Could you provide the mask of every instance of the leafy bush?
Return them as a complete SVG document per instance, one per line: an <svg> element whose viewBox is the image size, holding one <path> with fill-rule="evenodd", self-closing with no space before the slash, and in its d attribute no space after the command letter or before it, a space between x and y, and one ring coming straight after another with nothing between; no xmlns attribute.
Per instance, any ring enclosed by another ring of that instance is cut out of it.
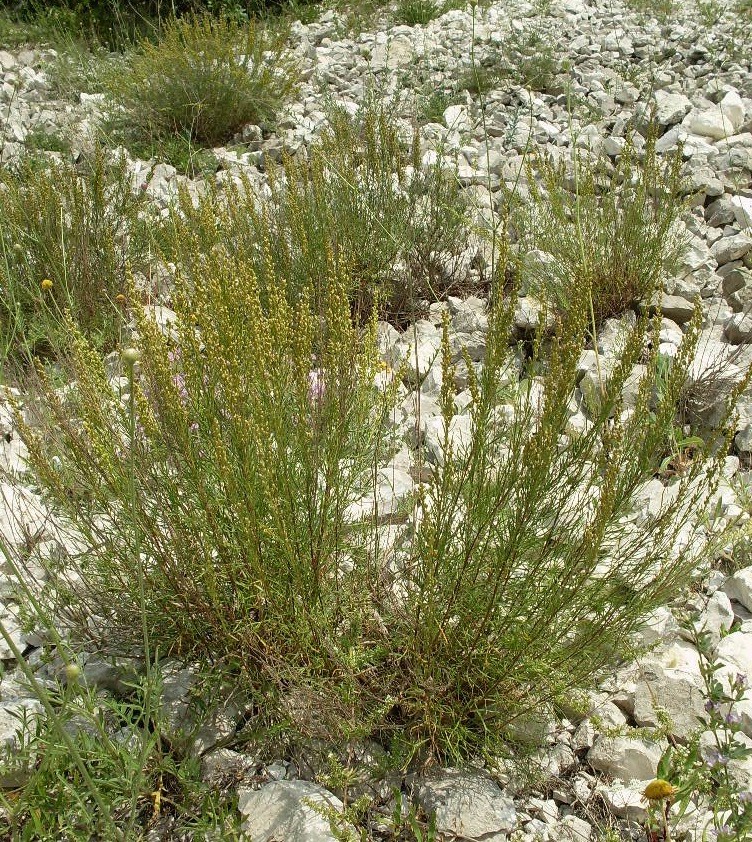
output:
<svg viewBox="0 0 752 842"><path fill-rule="evenodd" d="M614 167L603 156L594 162L586 160L588 153L577 151L571 160L538 162L543 186L537 184L531 171L529 180L532 201L514 222L524 249L541 249L552 257L551 261L537 261L529 263L526 279L533 290L560 311L568 310L574 289L586 288L591 301L594 320L597 326L607 317L618 315L641 301L648 301L659 289L661 281L671 273L686 244L676 225L682 211L679 195L681 161L678 156L666 164L659 161L654 151L654 139L651 135L647 140L642 163L637 163L635 150L628 144Z"/></svg>
<svg viewBox="0 0 752 842"><path fill-rule="evenodd" d="M147 272L149 252L145 197L133 192L125 160L110 162L101 150L83 165L27 159L16 169L0 170L0 190L4 210L0 223L0 284L3 292L0 307L1 358L52 354L65 339L62 312L69 309L84 333L102 350L112 349L120 337L127 272Z"/></svg>
<svg viewBox="0 0 752 842"><path fill-rule="evenodd" d="M310 311L311 290L302 291L297 306L288 305L283 280L267 293L268 311L261 308L261 292L250 265L216 251L204 255L202 284L194 285L180 278L175 343L167 342L154 324L140 317L141 374L131 393L133 416L109 386L102 363L93 357L80 337L75 341L76 399L81 428L48 386L43 403L49 422L62 425L56 435L32 445L51 497L63 504L64 488L91 488L99 501L85 511L70 500L66 511L96 550L83 564L87 595L126 647L134 632L133 618L142 603L139 581L146 590L145 617L154 649L178 655L206 657L210 645L218 662L230 667L240 663L259 695L280 694L283 674L303 683L317 676L351 675L357 660L360 630L372 625L363 584L346 566L358 528L346 520L346 507L367 492L376 455L386 446L381 430L385 398L373 384L377 364L373 332L352 328L344 280L332 273L322 313L324 327ZM69 458L93 449L100 453L88 466L76 466ZM89 519L106 499L109 516ZM138 536L140 567L129 534ZM352 558L360 570L365 562L362 552ZM65 462L62 470L54 467L56 454Z"/></svg>
<svg viewBox="0 0 752 842"><path fill-rule="evenodd" d="M230 671L249 689L270 724L284 723L307 735L339 738L375 734L402 753L458 759L499 742L515 718L596 681L602 669L630 649L630 635L642 617L685 585L699 559L691 521L718 475L723 459L699 452L676 482L676 495L644 530L631 517L635 494L655 473L697 335L694 325L657 396L655 355L646 364L634 412L622 413L623 384L643 355L647 315L627 338L622 358L605 383L592 424L582 436L566 433L588 314L587 296L574 297L551 343L536 342L531 367L537 378L510 376L511 308L498 298L491 312L485 366L469 387L474 398L467 416L456 415L448 339L444 341L441 403L445 432L442 455L391 545L377 515L356 516L357 503L370 493L392 445L384 427L397 395L391 375L379 373L373 326L353 327L348 296L351 280L331 267L318 311L311 313L312 282L290 304L283 274L263 290L250 260L196 243L195 266L203 266L199 284L179 275L175 318L166 333L138 312L139 349L124 356L132 382L125 404L108 381L104 367L79 336L72 347L76 384L63 401L50 384L40 383L39 430L18 419L36 481L80 533L88 549L62 580L53 576L53 597L103 646L126 651L138 641L141 610L154 649ZM77 503L69 489L84 489L87 505ZM92 612L102 625L85 624Z"/></svg>
<svg viewBox="0 0 752 842"><path fill-rule="evenodd" d="M311 149L308 161L287 159L281 168L269 169L270 198L261 201L247 179L221 193L209 193L195 209L186 194L172 219L173 227L166 248L166 259L181 263L196 283L204 271L197 255L217 247L243 262L250 261L264 289L276 284L279 276L286 278L291 296L312 283L316 311L327 284L331 260L346 273L353 288L348 291L355 310L367 314L376 300L383 316L402 323L411 321L420 310L422 300L433 301L461 289L468 271L463 259L467 246L469 213L454 179L437 166L421 169L416 163L417 146L410 150L401 140L396 126L382 109L371 106L353 118L343 112L333 112L329 128ZM267 255L258 247L266 238L275 244Z"/></svg>
<svg viewBox="0 0 752 842"><path fill-rule="evenodd" d="M106 85L121 109L122 121L130 133L141 139L161 139L175 135L186 136L196 143L207 146L217 145L227 141L246 124L270 121L294 89L297 75L295 62L286 54L284 33L272 34L254 22L240 23L227 19L204 15L168 20L157 43L145 38L141 39L132 55L128 69L119 68L107 79Z"/></svg>

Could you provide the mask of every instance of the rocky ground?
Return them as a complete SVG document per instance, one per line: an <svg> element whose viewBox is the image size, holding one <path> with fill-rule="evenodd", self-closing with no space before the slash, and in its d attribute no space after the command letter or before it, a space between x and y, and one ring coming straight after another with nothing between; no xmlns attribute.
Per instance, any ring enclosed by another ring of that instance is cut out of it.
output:
<svg viewBox="0 0 752 842"><path fill-rule="evenodd" d="M556 150L574 145L618 156L631 129L645 127L652 111L660 131L656 149L662 155L682 146L690 209L685 222L690 241L679 273L668 281L662 300L661 351L674 355L699 294L705 317L692 376L699 381L718 370L732 384L752 358L746 346L752 334L752 28L749 9L685 3L664 21L607 0L554 0L544 6L513 1L450 11L425 26L395 26L357 34L347 33L341 16L327 11L314 23L293 25L293 39L304 66L305 84L274 132L248 126L231 149L215 149L220 184L243 172L262 187L265 162L312 142L331 102L355 110L370 90L378 96L399 95L399 110L409 131L418 113L425 163L444 157L472 198L480 222L489 219L504 186L512 187L530 150ZM709 570L702 586L654 616L642 630L643 641L657 646L638 663L626 665L590 701L590 712L559 721L534 716L539 743L531 761L535 785L520 792L516 775L503 767L437 771L427 778L373 777L379 746L365 744L343 759L358 772L347 797L373 792L392 811L396 789L434 818L440 839L584 840L601 838L609 825L627 838L642 839L646 804L641 795L668 741L683 741L706 713L698 653L674 615L688 607L696 609L724 669L752 677L752 566L729 576ZM319 801L341 810L344 792L331 792L314 781L325 761L315 753L270 762L214 746L235 728L239 710L226 709L201 728L196 744L207 780L236 775L248 839L323 842L334 839L329 824L309 803ZM68 133L74 150L86 150L103 105L102 95L82 91L77 102L55 98L53 50L0 51L0 143L3 162L13 159L42 136ZM408 355L420 380L422 440L429 458L439 458L443 430L436 400L440 386L440 307L404 335L386 324L381 327L382 354L389 363ZM752 394L742 397L734 440L722 483L708 509L709 530L748 519L752 450ZM456 86L471 65L503 67L512 48L527 43L535 30L554 60L554 74L544 91L524 89L512 75L480 97ZM47 514L31 493L8 479L22 465L23 455L8 412L0 414L4 537L20 543L19 511L28 532L46 526ZM164 209L183 183L198 193L205 183L181 176L169 165L131 159L133 183ZM451 342L467 346L474 361L482 361L487 327L484 301L450 299ZM0 739L12 748L19 709L39 710L15 672L11 651L3 645L0 654L6 668L0 687ZM382 474L377 496L383 513L414 489L407 445ZM194 675L178 668L165 678L165 712L177 724L186 716L186 700ZM93 656L82 666L87 682L112 688L128 674L129 663L110 664ZM40 635L23 632L14 618L11 586L0 579L4 616L17 644L33 662ZM595 352L583 353L581 394L572 409L572 430L587 424L587 388L596 375ZM657 480L646 484L634 520L646 528L659 510L664 486ZM684 839L700 841L713 812L702 801L680 826ZM415 427L416 388L407 388L395 426L405 433ZM521 295L515 321L522 332L537 322L537 303ZM615 323L598 344L603 366L615 357L617 327ZM752 747L752 694L738 705L744 738ZM752 760L737 761L733 773L741 790L752 790ZM450 434L459 442L467 431L460 415ZM374 838L389 838L377 818L369 828ZM712 402L702 409L709 424L718 408ZM466 263L471 267L479 245L470 243ZM743 554L743 541L728 551Z"/></svg>

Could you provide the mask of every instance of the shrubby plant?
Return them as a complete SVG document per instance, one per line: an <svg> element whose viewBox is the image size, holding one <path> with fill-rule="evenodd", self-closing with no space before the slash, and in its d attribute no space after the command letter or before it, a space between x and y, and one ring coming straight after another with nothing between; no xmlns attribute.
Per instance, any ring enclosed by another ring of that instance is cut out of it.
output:
<svg viewBox="0 0 752 842"><path fill-rule="evenodd" d="M125 159L111 160L102 149L78 166L70 162L28 158L16 168L0 170L0 193L4 210L0 222L0 312L1 360L11 357L17 362L32 355L53 356L66 334L61 313L67 309L97 349L112 350L121 333L127 269L148 273L149 245L146 197L133 192Z"/></svg>
<svg viewBox="0 0 752 842"><path fill-rule="evenodd" d="M532 290L558 310L565 311L571 306L572 290L584 287L590 297L595 327L606 318L618 315L640 302L648 302L658 291L662 280L669 275L686 245L676 226L682 211L679 195L681 158L677 156L667 163L660 162L654 151L654 136L649 135L640 162L633 147L629 143L613 168L604 157L588 161L588 153L576 151L571 160L535 162L542 178L539 186L531 170L529 180L532 200L514 221L524 249L541 249L553 257L550 262L537 261L529 265L525 278Z"/></svg>
<svg viewBox="0 0 752 842"><path fill-rule="evenodd" d="M462 290L468 269L463 260L469 233L469 210L454 179L437 165L421 169L416 137L411 148L400 136L396 125L383 109L370 104L353 117L336 109L331 115L330 124L306 160L287 158L280 168L269 168L270 197L262 201L248 180L208 193L195 208L190 197L185 193L172 220L164 257L183 264L189 276L197 282L202 270L198 255L215 247L240 260L250 262L264 289L276 284L279 276L286 278L288 291L294 297L310 283L317 308L326 290L331 261L345 268L351 288L347 291L355 311L366 314L377 301L380 314L404 325L421 313L422 301L434 301ZM267 237L275 245L267 254L259 246Z"/></svg>
<svg viewBox="0 0 752 842"><path fill-rule="evenodd" d="M406 685L400 709L429 747L464 756L476 746L481 728L486 745L521 715L552 703L576 686L586 687L611 659L629 650L629 635L652 605L660 605L689 579L698 560L689 549L693 510L716 481L719 464L702 449L677 482L677 498L651 523L649 535L627 524L635 493L646 479L655 475L695 339L690 333L660 397L653 394L659 356L651 352L634 411L622 414L622 386L642 355L649 323L644 317L630 334L616 369L602 385L601 400L587 433L564 435L588 316L587 296L583 291L567 317L560 322L550 349L535 348L530 371L542 370L541 380L524 378L510 412L509 399L498 387L505 367L504 317L496 314L485 365L474 392L471 439L434 470L406 569L412 572L404 614L408 650L401 663ZM451 391L444 389L443 402L447 431L455 418ZM409 687L431 688L416 694ZM500 658L490 653L514 653Z"/></svg>
<svg viewBox="0 0 752 842"><path fill-rule="evenodd" d="M255 14L282 8L286 5L278 0L271 3L260 0L23 0L19 3L3 0L0 7L12 6L12 15L27 29L49 35L79 38L83 36L92 43L100 43L114 49L126 47L138 36L157 32L165 21L174 16L187 16L191 14L209 14L239 22L246 21Z"/></svg>
<svg viewBox="0 0 752 842"><path fill-rule="evenodd" d="M591 426L582 436L566 432L589 309L585 289L562 316L550 341L538 337L522 382L510 375L509 344L512 308L502 297L494 298L484 369L469 385L474 400L466 418L456 415L448 338L444 340L441 404L446 432L441 459L418 494L386 565L379 514L357 518L351 505L367 494L392 445L385 426L395 399L396 380L379 371L372 320L361 329L352 321L349 277L333 264L317 301L312 282L290 298L283 274L262 288L250 259L196 245L195 266L201 266L200 284L178 274L174 321L165 335L148 317L137 314L139 348L127 357L135 378L127 406L113 390L102 363L79 334L71 348L75 387L62 398L41 378L38 429L18 418L34 477L53 505L67 516L89 549L63 580L53 576L51 597L66 617L111 650L132 648L141 612L154 649L234 675L256 701L264 720L307 735L334 739L375 735L403 758L458 760L500 746L515 719L595 680L614 659L629 652L630 635L645 614L685 586L698 562L692 519L717 479L722 459L701 448L677 482L677 493L645 531L628 522L635 493L656 471L696 338L690 330L658 397L654 393L657 353L650 353L634 411L623 414L622 388L644 350L649 318L640 318L604 388ZM75 501L71 488L86 490L86 506Z"/></svg>
<svg viewBox="0 0 752 842"><path fill-rule="evenodd" d="M332 270L320 312L311 312L312 291L301 289L297 303L288 304L283 278L267 292L265 310L251 264L216 251L204 255L201 284L179 277L174 336L168 341L149 319L139 316L140 354L132 415L109 386L103 366L79 334L72 349L77 388L65 406L43 380L45 424L57 426L59 434L38 436L27 426L25 430L50 493L95 550L79 564L85 586L66 595L82 613L94 609L126 649L133 642L134 618L143 610L153 647L163 653L205 659L241 674L272 713L296 704L293 691L310 692L333 696L348 689L357 701L356 676L367 666L361 636L376 623L366 588L374 561L353 544L360 527L346 519L347 506L367 492L379 454L388 444L381 428L389 397L373 385L378 366L372 330L352 326L345 279ZM122 531L125 513L132 511L140 549L134 562L132 541ZM81 508L65 488L90 489L98 501ZM362 709L358 704L349 712L342 701L343 728ZM140 431L129 447L129 429Z"/></svg>
<svg viewBox="0 0 752 842"><path fill-rule="evenodd" d="M296 63L287 53L284 31L273 33L254 21L245 22L205 14L170 20L164 25L157 42L142 37L133 51L127 70L117 67L106 80L106 86L118 106L124 133L141 140L158 140L174 136L186 136L198 145L211 146L226 142L246 124L272 121L282 105L295 89L297 77Z"/></svg>

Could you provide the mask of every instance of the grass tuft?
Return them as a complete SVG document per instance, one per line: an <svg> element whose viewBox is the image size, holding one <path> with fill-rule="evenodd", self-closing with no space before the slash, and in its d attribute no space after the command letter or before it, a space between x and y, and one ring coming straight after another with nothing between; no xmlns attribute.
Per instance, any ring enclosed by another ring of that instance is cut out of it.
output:
<svg viewBox="0 0 752 842"><path fill-rule="evenodd" d="M212 146L228 142L245 124L270 122L296 87L296 63L286 54L286 39L283 31L273 34L254 21L245 22L202 15L170 20L164 26L157 42L144 38L139 41L125 70L119 68L106 79L106 86L120 109L121 123L128 133L141 140L160 140L174 136L188 137L197 145Z"/></svg>
<svg viewBox="0 0 752 842"><path fill-rule="evenodd" d="M619 315L639 302L652 300L665 276L669 276L684 248L684 240L675 227L682 211L680 199L680 159L677 155L668 165L660 162L654 151L654 137L648 137L641 163L634 148L627 144L614 170L604 156L588 161L586 152L576 152L573 159L560 162L540 161L541 185L530 175L532 201L515 222L524 248L541 250L551 256L552 260L531 262L526 279L533 291L550 302L559 311L567 311L574 290L584 288L591 298L595 324L599 325L608 317Z"/></svg>

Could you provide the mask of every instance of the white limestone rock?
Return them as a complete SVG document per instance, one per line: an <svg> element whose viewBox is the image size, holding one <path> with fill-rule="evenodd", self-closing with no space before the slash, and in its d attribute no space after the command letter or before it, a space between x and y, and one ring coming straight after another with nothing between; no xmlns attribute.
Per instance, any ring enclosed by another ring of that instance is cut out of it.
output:
<svg viewBox="0 0 752 842"><path fill-rule="evenodd" d="M593 769L625 782L636 780L646 781L655 777L658 763L664 750L664 746L657 742L643 738L622 736L611 737L601 735L587 754L587 761Z"/></svg>
<svg viewBox="0 0 752 842"><path fill-rule="evenodd" d="M342 813L343 805L340 799L316 784L300 780L281 780L269 783L256 790L241 787L238 791L238 808L244 820L242 827L243 837L246 842L277 842L281 840L288 842L336 842L337 837L332 833L329 820L310 804Z"/></svg>
<svg viewBox="0 0 752 842"><path fill-rule="evenodd" d="M445 769L416 782L413 800L429 817L434 816L436 829L440 836L457 837L467 839L481 839L485 842L505 842L517 824L517 816L514 803L489 776L479 771L463 771L456 769Z"/></svg>
<svg viewBox="0 0 752 842"><path fill-rule="evenodd" d="M728 682L733 679L736 674L741 674L748 677L752 677L752 634L741 631L735 631L720 640L715 650L715 656L723 668L716 674L720 681L724 679Z"/></svg>
<svg viewBox="0 0 752 842"><path fill-rule="evenodd" d="M706 632L712 645L716 645L720 640L730 629L734 620L734 612L728 595L723 590L716 590L709 598L701 615L695 623L695 629L699 632Z"/></svg>
<svg viewBox="0 0 752 842"><path fill-rule="evenodd" d="M719 266L741 259L752 250L752 237L745 234L732 234L734 235L724 237L717 241L711 248L711 254Z"/></svg>
<svg viewBox="0 0 752 842"><path fill-rule="evenodd" d="M682 94L673 93L663 90L657 90L653 97L655 109L655 120L658 125L665 128L681 122L686 115L692 110L692 104L689 98Z"/></svg>
<svg viewBox="0 0 752 842"><path fill-rule="evenodd" d="M637 686L635 696L634 719L638 726L659 727L662 723L658 711L665 712L670 722L670 735L682 742L700 727L699 718L705 716L704 706L706 698L705 690L701 675L680 670L665 669L659 661L651 659L641 663L641 679Z"/></svg>
<svg viewBox="0 0 752 842"><path fill-rule="evenodd" d="M736 134L740 129L744 123L745 117L745 105L737 91L729 91L723 98L719 105L720 110L723 116L733 130L730 134Z"/></svg>
<svg viewBox="0 0 752 842"><path fill-rule="evenodd" d="M643 822L647 816L646 803L642 795L642 787L636 785L628 786L617 782L617 783L598 785L596 791L611 814L619 818L627 819L637 822Z"/></svg>
<svg viewBox="0 0 752 842"><path fill-rule="evenodd" d="M438 415L425 419L422 423L425 446L431 460L438 465L443 465L445 458L445 437L446 423L443 416ZM471 415L455 415L450 419L448 431L448 445L452 454L460 456L470 447L472 440L473 421Z"/></svg>
<svg viewBox="0 0 752 842"><path fill-rule="evenodd" d="M746 609L752 612L752 567L747 567L737 571L730 577L726 581L723 586L723 590L730 599L739 603Z"/></svg>

